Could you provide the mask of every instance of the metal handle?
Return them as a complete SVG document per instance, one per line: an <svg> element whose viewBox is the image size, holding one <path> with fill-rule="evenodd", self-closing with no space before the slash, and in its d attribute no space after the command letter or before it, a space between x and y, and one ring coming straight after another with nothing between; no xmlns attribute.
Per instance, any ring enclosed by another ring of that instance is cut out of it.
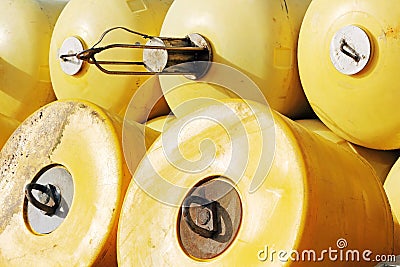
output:
<svg viewBox="0 0 400 267"><path fill-rule="evenodd" d="M168 67L190 62L210 62L212 58L211 46L204 37L198 34L190 34L183 38L156 37L144 34L122 27L115 27L107 30L101 35L100 40L95 43L91 48L75 53L62 54L58 57L64 62L69 62L71 57L95 65L101 71L107 74L116 75L154 75L158 74L167 75L186 75L196 79L201 78L208 70L209 64L188 64L180 68L170 68ZM111 44L101 47L97 47L108 33L118 29L123 30L133 34L138 35L145 39L150 39L145 45L137 44ZM96 55L111 49L142 49L144 57L142 61L130 61L100 60L96 59ZM142 66L146 67L149 71L130 71L110 70L105 68L104 65L111 65ZM159 43L161 45L149 45L153 42ZM159 51L165 51L165 53L159 53ZM155 51L154 53L149 51Z"/></svg>
<svg viewBox="0 0 400 267"><path fill-rule="evenodd" d="M30 183L25 186L25 195L28 201L35 207L40 210L44 211L46 215L50 216L55 214L61 202L61 195L56 186L49 184L45 185L34 183ZM37 190L42 194L46 196L46 200L42 202L36 199L32 192L33 190Z"/></svg>
<svg viewBox="0 0 400 267"><path fill-rule="evenodd" d="M204 237L208 238L212 238L218 231L219 224L218 223L218 214L217 209L218 203L214 201L210 201L204 198L197 196L191 196L186 198L183 205L183 209L182 213L186 223L192 231ZM190 214L191 204L197 204L201 205L195 208L200 209L201 214L203 214L202 218L197 218L196 222L206 226L208 226L212 229L207 229L198 225L194 222Z"/></svg>
<svg viewBox="0 0 400 267"><path fill-rule="evenodd" d="M350 46L349 45L344 39L341 40L340 51L349 57L351 57L356 63L360 62L361 58L359 54L360 53L357 53L355 49Z"/></svg>

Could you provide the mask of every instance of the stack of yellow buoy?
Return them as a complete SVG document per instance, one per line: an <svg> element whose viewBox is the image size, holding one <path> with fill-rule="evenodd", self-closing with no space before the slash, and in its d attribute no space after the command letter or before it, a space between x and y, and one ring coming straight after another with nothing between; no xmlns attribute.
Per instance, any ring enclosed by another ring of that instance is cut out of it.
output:
<svg viewBox="0 0 400 267"><path fill-rule="evenodd" d="M55 266L193 266L199 265L282 266L372 266L379 262L395 262L388 256L400 254L400 204L397 189L400 179L400 119L396 104L399 94L393 81L396 76L395 62L398 57L400 5L394 0L379 3L369 0L329 2L322 0L243 1L239 0L198 1L178 0L15 0L1 2L0 55L0 266L46 265Z"/></svg>
<svg viewBox="0 0 400 267"><path fill-rule="evenodd" d="M59 61L58 52L51 51L50 38L56 19L67 1L16 1L3 9L8 16L16 13L10 11L11 7L23 13L19 18L32 26L21 23L10 28L13 34L20 34L18 41L31 46L27 49L13 43L11 38L5 40L4 48L21 49L18 53L12 54L25 72L40 70L39 74L35 72L28 79L15 73L5 73L4 80L10 85L13 78L15 83L13 88L1 87L3 91L21 102L17 105L6 99L0 107L9 118L5 116L0 117L2 143L15 130L1 152L1 187L3 208L0 216L2 221L0 229L1 249L0 265L17 266L41 263L49 265L115 266L117 262L116 253L116 232L121 204L131 177L125 162L132 166L136 166L158 133L133 121L129 121L129 136L138 136L144 138L132 138L124 145L131 148L129 161L123 158L122 137L122 118L115 113L124 109L138 85L134 78L113 80L121 82L110 88L100 75L93 81L81 79L78 83L91 83L86 89L92 97L87 97L84 93L73 95L73 84L58 84L57 76L53 76L53 85L58 98L64 98L57 94L58 89L65 88L66 97L75 97L79 100L54 102L40 109L42 105L55 100L50 80L49 55L50 49L50 69L53 73L52 60ZM121 1L113 3L118 13L108 13L117 20L126 18L131 27L147 27L154 34L158 34L163 17L153 14L155 4L160 8L160 14L168 9L168 1L145 1L141 7L137 1ZM96 29L89 29L91 37L99 38L102 30L96 21L103 21L102 17L87 18L88 23L81 23L85 18L78 14L75 18L78 24L71 25L71 9L87 12L78 7L84 3L70 0L58 19L51 44L58 36L64 34L62 27L71 26L69 33L81 30L81 26L87 27L91 22ZM153 109L154 113L163 114L162 100L156 99L162 105ZM16 28L23 28L32 31L26 36ZM108 101L107 112L97 106ZM152 107L143 106L143 111L151 115ZM101 11L104 6L90 2L84 5L94 5ZM14 116L24 121L18 128ZM95 90L103 90L107 94L104 98ZM20 117L12 108L25 112ZM122 96L113 90L120 87ZM153 81L153 87L157 89L159 85ZM84 28L83 37L89 32ZM30 42L21 40L30 38ZM95 104L83 100L92 100Z"/></svg>
<svg viewBox="0 0 400 267"><path fill-rule="evenodd" d="M399 94L396 84L392 82L396 77L396 63L400 56L398 46L399 3L395 1L386 1L382 4L377 2L364 0L356 2L342 1L331 3L318 0L311 3L304 18L300 32L298 54L300 77L307 97L313 109L324 124L336 134L348 141L368 148L388 150L400 148L400 120L397 101ZM396 228L394 253L400 253L397 207L394 186L399 180L395 165L385 180L384 186L393 210ZM314 75L318 69L318 76Z"/></svg>

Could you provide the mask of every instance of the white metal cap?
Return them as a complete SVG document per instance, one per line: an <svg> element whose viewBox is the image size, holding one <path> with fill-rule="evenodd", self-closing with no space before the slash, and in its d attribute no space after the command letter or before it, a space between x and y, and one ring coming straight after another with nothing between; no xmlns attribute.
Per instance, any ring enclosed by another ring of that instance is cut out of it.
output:
<svg viewBox="0 0 400 267"><path fill-rule="evenodd" d="M347 75L352 75L358 73L365 68L370 58L371 54L371 45L370 40L368 36L365 31L358 27L353 25L349 25L340 29L333 37L330 46L330 55L331 61L335 68L340 72Z"/></svg>
<svg viewBox="0 0 400 267"><path fill-rule="evenodd" d="M74 37L67 37L69 38L65 39L60 49L59 50L58 57L62 55L66 55L78 53L84 50L81 42L78 38ZM83 62L76 57L71 56L63 59L59 58L60 64L61 67L64 72L65 73L72 76L76 74L81 70Z"/></svg>

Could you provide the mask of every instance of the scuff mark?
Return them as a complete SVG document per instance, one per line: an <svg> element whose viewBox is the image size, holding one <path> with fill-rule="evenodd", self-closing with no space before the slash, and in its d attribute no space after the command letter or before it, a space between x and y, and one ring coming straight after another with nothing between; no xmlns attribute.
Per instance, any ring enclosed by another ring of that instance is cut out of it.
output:
<svg viewBox="0 0 400 267"><path fill-rule="evenodd" d="M288 10L288 8L286 0L284 0L285 8L287 15L289 13Z"/></svg>

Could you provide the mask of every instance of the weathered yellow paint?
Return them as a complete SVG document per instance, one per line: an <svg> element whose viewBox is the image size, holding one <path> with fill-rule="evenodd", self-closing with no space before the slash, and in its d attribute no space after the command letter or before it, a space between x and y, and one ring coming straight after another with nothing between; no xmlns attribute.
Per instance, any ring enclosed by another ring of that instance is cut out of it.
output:
<svg viewBox="0 0 400 267"><path fill-rule="evenodd" d="M300 84L297 66L297 46L298 34L304 14L311 0L291 0L271 1L259 0L255 1L227 0L216 1L212 0L198 1L175 0L167 14L161 30L161 36L176 37L183 37L191 33L199 33L211 43L213 54L213 62L221 63L235 68L247 75L257 84L272 108L286 115L294 117L302 115L308 111L309 107ZM180 88L176 88L165 95L167 101L173 111L185 101L198 97L207 97L221 99L229 97L234 99L235 95L224 88L211 84L197 83ZM191 81L181 76L161 76L160 79L163 91L167 92L173 84L182 84ZM202 80L207 81L207 78L217 75L212 67ZM195 104L193 110L198 109Z"/></svg>
<svg viewBox="0 0 400 267"><path fill-rule="evenodd" d="M180 245L177 235L177 221L180 210L177 206L165 204L143 191L133 181L128 189L121 213L118 234L118 258L119 266L218 266L309 266L309 262L279 262L276 253L272 263L270 257L265 261L260 261L265 255L261 251L267 247L276 251L284 250L290 253L293 248L299 251L314 249L317 254L330 247L335 250L337 239L346 238L349 248L362 251L368 249L377 254L391 254L393 247L393 221L389 205L381 184L372 167L352 152L314 134L281 115L274 113L270 123L275 125L275 133L269 127L260 129L255 114L267 114L267 107L252 103L251 107L238 100L223 101L224 107L216 104L203 108L176 121L162 136L178 129L176 138L178 146L171 147L159 137L147 153L147 160L142 161L134 176L135 180L141 177L146 181L145 189L154 188L162 197L167 196L181 204L186 194L174 195L173 191L166 191L168 185L156 179L159 174L165 181L189 189L207 177L221 176L234 181L227 173L243 174L236 187L241 199L243 216L239 231L231 246L218 257L205 261L198 261L186 255ZM196 172L186 172L179 168L181 160L196 161L201 157L206 157L208 151L213 151L212 162L205 168ZM271 169L266 177L259 177L254 173L263 163L259 162L261 152L269 149L275 145L276 149ZM244 138L242 150L248 141L248 153L232 151L232 143ZM218 114L229 108L234 115L221 116L221 120L215 123L208 119L210 114ZM331 261L326 254L323 262L312 262L313 266L338 266L338 261ZM250 193L249 189L252 181L265 179L257 191ZM339 266L354 266L354 262L341 261ZM370 262L360 261L356 266L371 266ZM263 140L275 140L276 142L262 144ZM245 163L245 169L239 169L239 163ZM242 126L245 136L239 134ZM199 146L207 141L209 145Z"/></svg>
<svg viewBox="0 0 400 267"><path fill-rule="evenodd" d="M123 157L121 139L121 122L119 118L108 114L100 108L88 102L74 101L58 101L41 108L21 124L0 152L0 201L1 205L0 216L0 266L33 266L37 265L56 266L90 266L94 263L98 266L116 266L116 238L118 219L124 195L131 178ZM38 235L31 231L24 218L24 188L43 168L53 164L61 164L71 173L74 183L74 195L72 204L64 222L50 234ZM141 158L146 150L141 139L130 141L136 143L135 150L130 152ZM130 130L143 135L144 126L131 123L137 127ZM139 160L130 164L138 164Z"/></svg>
<svg viewBox="0 0 400 267"><path fill-rule="evenodd" d="M2 21L0 28L0 112L6 116L22 121L37 109L55 99L50 79L49 64L49 49L50 41L54 26L61 11L64 7L67 1L36 0L29 1L23 0L16 0L14 1L1 1L0 6Z"/></svg>
<svg viewBox="0 0 400 267"><path fill-rule="evenodd" d="M58 99L78 98L90 101L115 114L123 115L131 98L139 87L147 80L149 76L108 75L98 70L96 66L84 63L81 71L72 77L62 72L58 51L66 38L75 36L81 40L85 49L93 46L100 38L103 32L113 27L119 26L158 37L163 20L172 0L137 0L133 1L119 0L90 0L86 1L76 0L70 0L56 24L50 47L50 71L55 93ZM141 61L143 49L113 49L100 54L95 58L100 60ZM144 44L147 40L122 30L117 30L108 34L100 45L115 44L134 44L138 42ZM162 95L159 83L157 78L152 89L142 93L143 97L138 105L145 105L155 97ZM153 116L169 114L169 109L165 102L160 101ZM130 70L130 66L106 66L115 70ZM147 117L141 119L146 122Z"/></svg>
<svg viewBox="0 0 400 267"><path fill-rule="evenodd" d="M389 172L396 161L400 155L399 150L387 151L371 149L356 145L352 143L345 140L334 133L325 126L321 121L317 120L298 120L297 122L306 128L315 133L335 143L340 145L345 148L350 150L367 160L370 165L375 169L377 175L380 179L383 185Z"/></svg>
<svg viewBox="0 0 400 267"><path fill-rule="evenodd" d="M380 2L364 0L356 1L349 1L345 0L335 1L314 0L311 4L304 18L299 37L298 56L299 68L302 84L307 97L312 107L322 122L338 135L345 139L362 146L377 149L395 149L400 148L400 120L398 102L400 95L396 81L398 77L398 63L400 58L398 26L400 22L400 15L399 2L395 0ZM362 71L354 75L345 75L336 70L330 59L330 43L335 33L340 29L349 25L358 26L366 32L370 40L372 53L369 62Z"/></svg>

